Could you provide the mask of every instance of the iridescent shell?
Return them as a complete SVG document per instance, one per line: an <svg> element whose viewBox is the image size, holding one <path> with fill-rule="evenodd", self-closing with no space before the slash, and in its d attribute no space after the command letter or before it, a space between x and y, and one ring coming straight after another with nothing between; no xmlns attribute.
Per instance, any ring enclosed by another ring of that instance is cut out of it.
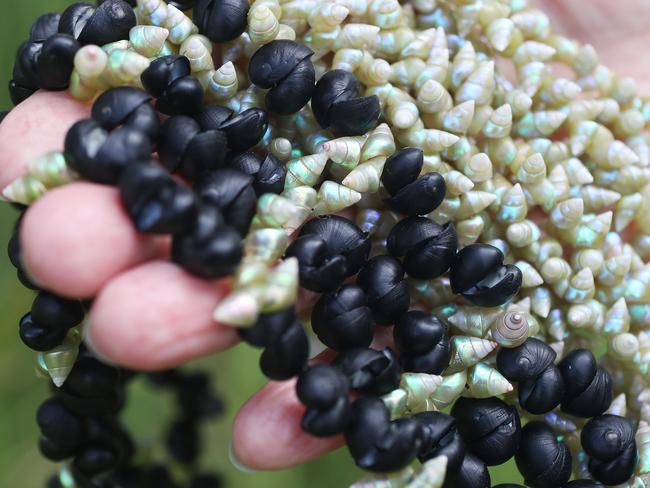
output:
<svg viewBox="0 0 650 488"><path fill-rule="evenodd" d="M453 336L451 339L451 348L452 352L449 367L445 370L445 374L455 373L459 371L467 369L476 364L491 353L497 346L496 342L474 337L464 336Z"/></svg>
<svg viewBox="0 0 650 488"><path fill-rule="evenodd" d="M137 25L130 30L129 39L132 46L138 53L149 58L161 55L165 47L167 38L169 37L169 32L166 28L157 26Z"/></svg>
<svg viewBox="0 0 650 488"><path fill-rule="evenodd" d="M453 374L448 374L442 377L442 382L430 397L430 399L434 405L439 410L443 410L454 402L461 394L465 388L467 380L467 374L466 369Z"/></svg>
<svg viewBox="0 0 650 488"><path fill-rule="evenodd" d="M64 384L74 365L78 355L80 346L82 339L80 331L76 328L70 330L60 345L46 352L42 355L44 365L55 386L60 387Z"/></svg>
<svg viewBox="0 0 650 488"><path fill-rule="evenodd" d="M499 222L508 224L523 221L526 217L528 211L528 207L525 196L520 184L516 184L505 192L501 198L496 217Z"/></svg>
<svg viewBox="0 0 650 488"><path fill-rule="evenodd" d="M322 183L318 191L317 202L313 210L315 215L323 215L332 214L351 206L358 202L361 198L361 194L356 191L332 181L327 180Z"/></svg>
<svg viewBox="0 0 650 488"><path fill-rule="evenodd" d="M483 338L502 311L498 308L488 308L468 306L459 306L454 314L446 318L450 324L464 334L474 337Z"/></svg>
<svg viewBox="0 0 650 488"><path fill-rule="evenodd" d="M487 398L502 395L513 391L513 387L499 371L483 362L480 362L470 369L467 379L467 389L464 395L474 398Z"/></svg>
<svg viewBox="0 0 650 488"><path fill-rule="evenodd" d="M319 180L328 159L327 155L323 153L317 153L292 160L287 163L287 174L285 182L285 190L301 186L314 186Z"/></svg>
<svg viewBox="0 0 650 488"><path fill-rule="evenodd" d="M499 344L504 347L516 347L524 342L530 335L530 328L529 321L530 315L525 312L514 310L501 313L491 326L492 338Z"/></svg>

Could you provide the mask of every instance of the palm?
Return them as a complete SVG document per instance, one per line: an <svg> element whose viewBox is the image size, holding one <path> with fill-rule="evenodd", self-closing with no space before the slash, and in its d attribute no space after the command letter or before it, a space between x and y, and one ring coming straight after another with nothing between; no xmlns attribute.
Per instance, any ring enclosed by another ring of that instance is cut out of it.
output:
<svg viewBox="0 0 650 488"><path fill-rule="evenodd" d="M95 349L110 360L132 368L158 369L180 364L194 357L225 349L237 342L235 331L210 321L212 313L226 287L226 282L205 282L192 277L162 258L167 256L168 242L164 239L138 235L122 210L115 189L88 183L75 183L50 192L30 209L23 223L22 240L26 267L37 283L62 295L76 297L97 296L92 312L89 334ZM637 80L642 92L650 93L650 63L639 62L650 39L645 23L650 13L650 3L640 0L596 1L538 0L537 5L549 13L561 33L595 45L601 56L601 62ZM310 437L299 429L299 420L303 411L293 392L293 381L268 385L242 408L234 427L234 444L238 457L249 466L262 469L282 468L299 464L326 452L340 444L340 438L323 440ZM0 153L5 163L0 178L0 188L22 173L26 161L49 150L60 149L67 128L76 120L88 116L88 108L60 94L38 93L14 110L0 127Z"/></svg>

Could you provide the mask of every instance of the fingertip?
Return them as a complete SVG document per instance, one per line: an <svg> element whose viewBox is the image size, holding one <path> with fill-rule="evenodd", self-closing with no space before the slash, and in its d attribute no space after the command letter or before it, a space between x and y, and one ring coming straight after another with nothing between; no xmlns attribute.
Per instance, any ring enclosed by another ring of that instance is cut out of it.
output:
<svg viewBox="0 0 650 488"><path fill-rule="evenodd" d="M65 135L71 125L81 118L89 117L90 111L90 106L74 100L65 92L54 92L38 91L13 109L5 118L0 125L0 153L3 159L0 175L0 188L3 188L16 178L22 175L27 162L49 151L62 150Z"/></svg>
<svg viewBox="0 0 650 488"><path fill-rule="evenodd" d="M284 469L302 464L340 447L343 443L342 436L323 438L317 438L303 431L300 425L305 409L295 395L295 379L284 382L271 382L245 403L238 413L233 424L233 442L232 449L235 459L249 469L264 470Z"/></svg>
<svg viewBox="0 0 650 488"><path fill-rule="evenodd" d="M92 307L88 332L91 346L102 356L120 365L140 370L156 370L172 367L194 358L225 349L235 344L239 340L235 330L212 320L213 310L226 291L224 282L210 282L192 276L171 262L153 261L132 269L111 280L98 296Z"/></svg>
<svg viewBox="0 0 650 488"><path fill-rule="evenodd" d="M89 183L77 182L48 192L27 210L21 228L21 249L25 268L38 284L47 289L68 297L83 298L95 296L106 282L120 272L144 260L154 256L157 250L156 238L141 235L136 232L130 220L122 208L117 190L111 187Z"/></svg>

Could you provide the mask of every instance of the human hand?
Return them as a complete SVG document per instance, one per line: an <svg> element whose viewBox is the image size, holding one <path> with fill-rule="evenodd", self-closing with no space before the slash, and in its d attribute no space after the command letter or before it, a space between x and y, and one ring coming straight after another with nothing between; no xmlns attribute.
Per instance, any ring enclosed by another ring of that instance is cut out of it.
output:
<svg viewBox="0 0 650 488"><path fill-rule="evenodd" d="M166 238L139 235L122 209L117 191L112 188L85 182L72 184L49 192L26 213L21 237L26 269L38 284L59 294L72 297L96 297L90 316L89 341L99 354L118 364L138 369L161 369L180 364L194 357L226 349L237 342L236 331L211 321L212 312L227 289L226 281L207 282L194 278L166 259L169 247ZM293 381L269 384L243 407L235 421L233 441L235 453L243 464L256 469L279 469L303 463L341 445L341 438L318 439L302 432L300 422L304 409L295 397ZM650 65L638 62L649 39L643 24L650 14L650 4L632 0L622 0L613 5L605 0L591 1L587 9L584 2L548 0L537 4L552 15L560 32L595 45L603 63L637 79L642 91L650 87ZM0 183L2 187L21 174L27 161L47 151L62 148L65 132L74 121L88 116L89 108L60 93L38 93L15 109L0 126L0 152L4 159Z"/></svg>

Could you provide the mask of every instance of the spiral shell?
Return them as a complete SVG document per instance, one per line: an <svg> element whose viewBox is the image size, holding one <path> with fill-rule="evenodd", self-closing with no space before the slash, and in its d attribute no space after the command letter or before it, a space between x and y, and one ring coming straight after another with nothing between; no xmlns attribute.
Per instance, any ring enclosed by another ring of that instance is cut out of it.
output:
<svg viewBox="0 0 650 488"><path fill-rule="evenodd" d="M511 392L514 388L497 370L489 366L485 362L480 362L470 369L467 380L467 388L466 395L472 398L487 398L504 394Z"/></svg>
<svg viewBox="0 0 650 488"><path fill-rule="evenodd" d="M482 130L484 135L489 138L501 138L509 135L512 127L512 122L513 112L511 106L508 104L504 104L496 109L492 114Z"/></svg>
<svg viewBox="0 0 650 488"><path fill-rule="evenodd" d="M248 11L248 31L251 41L257 45L264 45L276 39L280 29L279 20L271 9L264 5L255 5Z"/></svg>
<svg viewBox="0 0 650 488"><path fill-rule="evenodd" d="M422 112L434 114L440 112L446 112L452 108L453 104L451 96L442 84L435 80L431 79L423 83L417 94L417 105Z"/></svg>
<svg viewBox="0 0 650 488"><path fill-rule="evenodd" d="M62 343L57 347L42 354L42 360L52 381L57 388L64 384L74 365L78 355L80 346L82 339L80 331L76 328L72 328L68 333Z"/></svg>
<svg viewBox="0 0 650 488"><path fill-rule="evenodd" d="M455 97L457 104L469 100L474 100L477 105L490 105L494 94L494 61L486 61L480 63L474 71L470 74L457 91Z"/></svg>
<svg viewBox="0 0 650 488"><path fill-rule="evenodd" d="M403 373L400 382L400 388L405 391L407 395L406 400L407 409L409 413L416 413L428 410L428 400L435 392L442 382L442 376L423 373Z"/></svg>
<svg viewBox="0 0 650 488"><path fill-rule="evenodd" d="M518 311L510 311L504 313L496 319L491 328L492 334L492 338L499 344L504 347L516 347L524 342L530 336L530 329L528 321L528 314Z"/></svg>
<svg viewBox="0 0 650 488"><path fill-rule="evenodd" d="M313 210L316 215L320 215L333 214L358 202L361 198L361 194L358 192L332 181L324 181L318 191L317 202Z"/></svg>
<svg viewBox="0 0 650 488"><path fill-rule="evenodd" d="M130 30L129 39L132 47L140 54L149 58L160 56L165 48L167 39L169 36L169 32L166 28L157 26L137 25Z"/></svg>
<svg viewBox="0 0 650 488"><path fill-rule="evenodd" d="M212 43L207 37L198 34L194 34L187 37L181 44L179 48L179 54L185 56L190 62L191 69L193 73L210 70L214 70L214 64L212 58Z"/></svg>
<svg viewBox="0 0 650 488"><path fill-rule="evenodd" d="M287 163L287 174L285 182L285 190L301 186L314 186L319 180L328 159L327 155L323 153L319 153L292 160Z"/></svg>
<svg viewBox="0 0 650 488"><path fill-rule="evenodd" d="M476 364L492 352L497 347L497 343L489 340L466 336L453 336L451 339L451 348L452 352L449 367L445 370L445 374L455 373L459 371L467 369Z"/></svg>
<svg viewBox="0 0 650 488"><path fill-rule="evenodd" d="M365 140L355 137L343 137L328 141L322 144L321 151L335 164L345 169L350 170L357 166L360 160L362 145Z"/></svg>
<svg viewBox="0 0 650 488"><path fill-rule="evenodd" d="M351 171L342 181L343 185L351 189L361 193L374 193L378 191L380 182L380 178L384 165L386 161L386 157L378 156L364 162Z"/></svg>

